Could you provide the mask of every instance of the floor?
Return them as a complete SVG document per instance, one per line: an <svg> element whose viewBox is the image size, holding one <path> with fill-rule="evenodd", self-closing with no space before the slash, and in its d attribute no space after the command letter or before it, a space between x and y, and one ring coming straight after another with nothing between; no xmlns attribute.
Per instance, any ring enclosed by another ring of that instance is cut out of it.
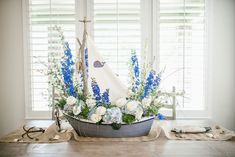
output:
<svg viewBox="0 0 235 157"><path fill-rule="evenodd" d="M81 157L103 157L108 156L113 157L117 156L118 157L122 156L133 157L187 157L235 157L235 141L185 141L167 140L162 134L156 141L146 142L107 142L77 142L73 141L64 143L48 144L31 144L9 143L0 143L0 157L7 156L5 157L18 156L41 157L74 157L72 156ZM174 121L174 122L186 124L209 123L205 121ZM32 125L38 124L49 125L49 122L43 122L36 121L29 123Z"/></svg>

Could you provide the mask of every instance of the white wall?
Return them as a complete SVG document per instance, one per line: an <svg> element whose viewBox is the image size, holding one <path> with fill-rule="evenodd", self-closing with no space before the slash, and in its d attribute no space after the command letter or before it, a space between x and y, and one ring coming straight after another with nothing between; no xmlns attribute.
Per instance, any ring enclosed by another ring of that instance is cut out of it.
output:
<svg viewBox="0 0 235 157"><path fill-rule="evenodd" d="M21 125L24 120L24 71L23 64L24 66L23 53L22 30L22 9L21 0L0 0L0 136L1 136L15 129Z"/></svg>
<svg viewBox="0 0 235 157"><path fill-rule="evenodd" d="M219 123L230 129L235 130L235 0L211 0L213 5L212 10L212 19L210 25L210 35L213 35L209 38L210 40L210 50L211 54L210 58L211 64L210 71L211 69L211 76L209 80L211 88L210 98L210 102L212 110L212 118L214 121Z"/></svg>

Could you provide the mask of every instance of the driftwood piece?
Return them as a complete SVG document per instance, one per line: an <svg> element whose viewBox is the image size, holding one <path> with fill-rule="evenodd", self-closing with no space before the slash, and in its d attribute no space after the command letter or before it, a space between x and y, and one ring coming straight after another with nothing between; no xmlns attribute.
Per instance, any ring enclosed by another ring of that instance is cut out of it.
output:
<svg viewBox="0 0 235 157"><path fill-rule="evenodd" d="M78 22L83 22L84 26L83 38L82 43L78 40L79 46L80 44L79 54L81 54L82 71L83 77L83 91L85 98L88 94L88 81L86 68L85 59L85 49L87 38L87 22L91 22L87 20L85 16L84 19L85 20L81 20ZM80 71L79 68L78 70Z"/></svg>

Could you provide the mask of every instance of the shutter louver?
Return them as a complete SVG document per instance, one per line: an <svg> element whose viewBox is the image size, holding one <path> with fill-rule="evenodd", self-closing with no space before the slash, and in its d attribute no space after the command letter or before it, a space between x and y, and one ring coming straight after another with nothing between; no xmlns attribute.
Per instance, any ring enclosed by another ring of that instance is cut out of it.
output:
<svg viewBox="0 0 235 157"><path fill-rule="evenodd" d="M181 100L180 104L183 104L182 108L195 109L202 109L204 103L203 97L204 93L204 76L205 40L205 0L160 0L160 15L159 19L160 25L160 65L162 69L166 65L166 75L173 73L172 75L166 78L163 82L163 87L167 89L172 89L171 85L175 85L177 89L185 91L185 97Z"/></svg>
<svg viewBox="0 0 235 157"><path fill-rule="evenodd" d="M57 54L61 53L61 45L58 41L58 33L52 29L56 25L62 27L65 37L66 41L68 41L73 52L75 48L75 0L29 0L29 32L30 61L31 87L30 91L31 97L32 111L45 111L49 110L48 106L50 103L48 90L49 90L47 73L48 67L48 62L50 62L50 57L52 53Z"/></svg>
<svg viewBox="0 0 235 157"><path fill-rule="evenodd" d="M94 0L93 13L93 18L94 23L93 27L94 37L95 42L101 53L106 61L123 82L126 83L128 78L128 67L127 62L129 61L131 52L132 49L136 50L137 55L140 56L141 44L141 28L140 15L141 11L140 4L140 0Z"/></svg>

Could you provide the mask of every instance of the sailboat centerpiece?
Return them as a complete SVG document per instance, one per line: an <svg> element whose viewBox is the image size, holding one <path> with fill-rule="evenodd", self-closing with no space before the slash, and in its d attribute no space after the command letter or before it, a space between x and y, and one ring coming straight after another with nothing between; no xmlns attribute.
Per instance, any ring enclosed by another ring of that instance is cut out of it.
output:
<svg viewBox="0 0 235 157"><path fill-rule="evenodd" d="M68 41L66 43L62 33L60 35L64 49L64 53L58 66L59 68L57 75L58 80L54 81L59 85L55 87L58 92L56 102L56 106L63 110L63 114L79 136L116 138L123 137L134 137L147 135L151 128L153 121L156 116L163 118L165 117L158 113L158 112L162 105L161 100L158 95L159 87L161 80L161 72L157 73L153 70L147 68L144 65L140 68L137 55L134 50L132 51L129 65L130 69L129 73L130 84L127 88L113 72L109 66L104 60L94 45L95 45L90 37L89 37L86 26L89 21L85 18L81 21L84 25L84 29L82 42L78 37L77 41L80 47L74 60Z"/></svg>

